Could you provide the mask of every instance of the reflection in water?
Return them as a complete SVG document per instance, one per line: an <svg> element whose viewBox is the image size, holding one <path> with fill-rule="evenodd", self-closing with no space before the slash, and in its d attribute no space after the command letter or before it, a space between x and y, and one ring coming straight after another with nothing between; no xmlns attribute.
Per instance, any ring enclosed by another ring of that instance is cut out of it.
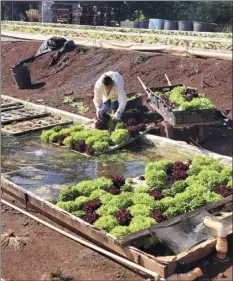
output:
<svg viewBox="0 0 233 281"><path fill-rule="evenodd" d="M1 157L2 173L11 173L6 176L12 181L26 189L31 191L45 198L57 197L59 193L59 187L76 184L82 180L86 179L90 179L101 176L122 175L126 177L134 177L143 174L146 162L160 158L150 146L136 142L123 149L111 154L102 155L95 158L87 158L76 153L66 151L65 149L46 144L41 142L38 135L34 135L17 137L2 135L1 142L2 147L1 150L2 154Z"/></svg>

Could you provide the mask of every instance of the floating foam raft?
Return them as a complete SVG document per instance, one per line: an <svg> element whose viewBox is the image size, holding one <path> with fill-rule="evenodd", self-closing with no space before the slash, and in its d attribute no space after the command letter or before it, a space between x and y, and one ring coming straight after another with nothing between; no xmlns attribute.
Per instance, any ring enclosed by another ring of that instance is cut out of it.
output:
<svg viewBox="0 0 233 281"><path fill-rule="evenodd" d="M53 145L58 146L60 147L68 150L90 158L93 157L108 153L110 153L123 147L124 147L140 138L148 133L151 129L151 127L148 127L144 132L140 132L139 134L140 135L135 138L130 138L128 142L125 143L120 145L116 145L111 147L107 150L103 152L99 153L95 153L94 155L90 155L85 152L86 153L82 153L78 151L70 149L62 145L61 146L56 143L52 143Z"/></svg>

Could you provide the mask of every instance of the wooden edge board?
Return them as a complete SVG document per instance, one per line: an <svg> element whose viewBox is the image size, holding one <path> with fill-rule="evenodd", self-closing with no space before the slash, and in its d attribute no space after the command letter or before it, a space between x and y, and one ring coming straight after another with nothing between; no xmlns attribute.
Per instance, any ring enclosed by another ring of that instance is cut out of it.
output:
<svg viewBox="0 0 233 281"><path fill-rule="evenodd" d="M15 136L17 136L29 133L37 132L45 129L49 129L51 128L60 125L58 126L63 126L73 124L73 121L65 121L63 122L51 125L49 125L38 128L26 130L25 131L15 132L8 130L4 129L4 126L2 129L1 128L2 132Z"/></svg>
<svg viewBox="0 0 233 281"><path fill-rule="evenodd" d="M110 153L123 147L124 147L140 138L151 130L153 128L149 128L143 132L141 132L139 136L135 138L131 138L127 143L121 145L117 145L113 147L108 150L101 153L97 153L93 155L89 155L86 153L82 153L78 151L70 149L69 148L64 146L60 146L56 143L50 143L53 145L58 146L62 148L66 149L72 152L77 153L83 156L91 158L104 154Z"/></svg>
<svg viewBox="0 0 233 281"><path fill-rule="evenodd" d="M15 105L13 106L6 107L2 108L1 106L1 112L9 111L19 109L21 109L25 107L22 105Z"/></svg>
<svg viewBox="0 0 233 281"><path fill-rule="evenodd" d="M115 252L144 267L158 273L160 276L165 277L170 275L175 272L176 265L175 261L169 263L169 268L168 266L158 262L154 256L147 254L136 248L132 246L122 247L116 245L115 241L112 237L102 230L98 229L78 218L57 207L51 203L38 197L31 192L24 189L1 176L1 184L2 196L10 196L24 204L56 222L57 223L78 234L82 234L83 236L109 250Z"/></svg>
<svg viewBox="0 0 233 281"><path fill-rule="evenodd" d="M39 113L34 115L21 117L19 118L12 119L3 121L2 119L1 124L3 125L7 125L11 123L24 121L28 120L37 119L35 118L45 117L51 115L51 114L47 112L45 113Z"/></svg>

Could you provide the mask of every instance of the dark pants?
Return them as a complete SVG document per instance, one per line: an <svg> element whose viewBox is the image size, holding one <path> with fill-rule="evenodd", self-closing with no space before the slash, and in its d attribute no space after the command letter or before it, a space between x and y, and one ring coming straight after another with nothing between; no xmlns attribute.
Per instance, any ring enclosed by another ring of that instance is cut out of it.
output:
<svg viewBox="0 0 233 281"><path fill-rule="evenodd" d="M110 99L108 100L107 101L103 103L103 105L101 109L101 114L104 115L110 110L114 110L112 111L116 112L119 106L119 104L118 100L116 100L112 102L111 101Z"/></svg>

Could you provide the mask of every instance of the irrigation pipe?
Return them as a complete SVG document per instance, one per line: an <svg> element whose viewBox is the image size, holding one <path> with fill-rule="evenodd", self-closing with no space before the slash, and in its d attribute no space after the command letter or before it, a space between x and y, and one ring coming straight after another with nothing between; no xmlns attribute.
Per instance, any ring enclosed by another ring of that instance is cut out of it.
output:
<svg viewBox="0 0 233 281"><path fill-rule="evenodd" d="M167 279L160 278L159 274L145 268L126 259L114 254L107 251L99 247L81 239L58 228L45 221L40 219L37 217L6 201L2 199L1 198L1 202L6 205L14 209L31 218L42 224L59 233L81 244L98 252L122 264L127 266L138 270L147 274L151 276L157 281L164 281Z"/></svg>

